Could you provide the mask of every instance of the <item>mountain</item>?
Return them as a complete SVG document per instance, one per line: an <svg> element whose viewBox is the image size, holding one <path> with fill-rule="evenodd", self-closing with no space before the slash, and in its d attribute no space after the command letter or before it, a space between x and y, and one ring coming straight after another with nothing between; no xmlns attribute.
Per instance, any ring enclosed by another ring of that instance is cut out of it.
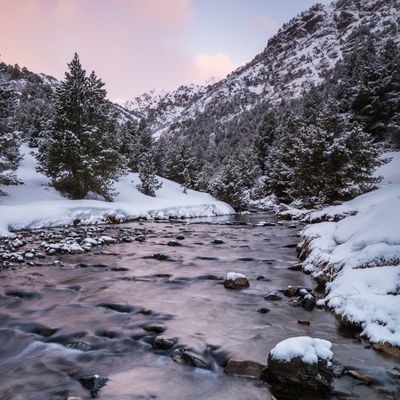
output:
<svg viewBox="0 0 400 400"><path fill-rule="evenodd" d="M131 101L126 102L125 107L129 110L143 116L151 127L153 133L157 136L163 133L163 129L168 122L171 122L180 116L184 110L194 102L200 99L207 91L209 87L193 84L181 86L177 89L171 92L167 92L161 88L154 89L135 98Z"/></svg>
<svg viewBox="0 0 400 400"><path fill-rule="evenodd" d="M278 33L268 41L266 48L251 61L238 69L219 82L205 87L191 85L182 87L170 93L150 92L135 99L132 103L132 108L144 115L153 134L158 137L161 133L174 134L180 137L196 137L206 135L209 140L202 141L217 147L228 141L231 146L248 141L259 122L268 103L275 103L300 97L302 93L313 85L322 82L342 57L365 43L369 34L383 39L392 38L399 40L400 0L335 0L329 5L317 4L282 26Z"/></svg>

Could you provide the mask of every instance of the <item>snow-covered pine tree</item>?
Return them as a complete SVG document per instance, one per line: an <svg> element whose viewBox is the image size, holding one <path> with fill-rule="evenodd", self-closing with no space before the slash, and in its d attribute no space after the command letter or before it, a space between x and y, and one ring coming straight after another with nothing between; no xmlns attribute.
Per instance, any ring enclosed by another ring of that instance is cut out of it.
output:
<svg viewBox="0 0 400 400"><path fill-rule="evenodd" d="M226 202L232 206L236 211L240 211L246 208L248 204L248 191L253 185L259 171L255 166L256 162L252 158L250 153L246 152L238 155L238 156L229 158L225 164L223 164L218 173L210 182L208 190L218 199Z"/></svg>
<svg viewBox="0 0 400 400"><path fill-rule="evenodd" d="M13 114L14 102L13 95L11 91L7 89L4 83L0 82L0 186L5 185L18 184L19 182L15 175L15 171L19 164L21 157L19 150L19 135L13 128L11 119ZM5 194L0 188L0 196Z"/></svg>
<svg viewBox="0 0 400 400"><path fill-rule="evenodd" d="M118 145L115 120L110 113L109 104L106 99L106 93L103 82L93 73L88 77L79 60L77 53L68 65L68 70L65 75L65 79L57 89L54 110L54 115L50 128L41 142L38 155L39 165L38 169L51 178L52 183L56 189L75 199L83 198L91 192L101 195L107 200L112 200L111 189L112 182L123 172L124 159L118 152Z"/></svg>
<svg viewBox="0 0 400 400"><path fill-rule="evenodd" d="M278 132L269 152L266 162L266 173L268 177L268 185L274 194L280 199L284 201L288 201L292 200L289 194L296 183L295 168L298 162L297 157L297 149L300 144L298 136L301 126L299 119L292 114L287 112L283 118L283 121L278 128Z"/></svg>
<svg viewBox="0 0 400 400"><path fill-rule="evenodd" d="M258 128L257 133L255 140L254 146L257 157L257 160L262 173L263 175L265 172L265 164L267 157L275 136L277 127L277 123L274 109L269 109L264 115L262 120Z"/></svg>
<svg viewBox="0 0 400 400"><path fill-rule="evenodd" d="M383 73L380 80L379 89L380 93L382 93L380 101L384 104L383 113L383 120L379 122L379 127L382 131L385 138L389 138L395 149L400 149L400 46L394 41L390 39L385 44L380 54L380 60L383 66Z"/></svg>
<svg viewBox="0 0 400 400"><path fill-rule="evenodd" d="M318 101L318 97L312 92L313 97L304 99L305 108L302 115L288 119L269 157L269 183L274 193L284 201L302 200L308 204L327 203L340 199L348 199L364 192L372 187L379 180L372 175L376 167L382 163L379 158L380 152L380 145L374 143L369 134L365 132L359 124L350 122L348 116L339 113L337 103L334 98L327 99L319 108L313 101Z"/></svg>
<svg viewBox="0 0 400 400"><path fill-rule="evenodd" d="M147 129L145 121L142 119L134 132L132 129L133 139L130 147L131 153L128 159L129 163L130 170L136 172L138 171L142 156L150 151L154 155L154 140L152 136L150 131Z"/></svg>
<svg viewBox="0 0 400 400"><path fill-rule="evenodd" d="M136 158L135 149L137 130L138 132L137 126L130 120L129 120L122 124L118 128L118 145L119 153L125 157L127 169L134 172L137 172L137 167L138 161Z"/></svg>
<svg viewBox="0 0 400 400"><path fill-rule="evenodd" d="M155 172L155 167L153 155L150 151L141 155L141 158L139 162L139 175L140 183L136 186L139 191L146 195L150 196L155 197L156 191L162 187L162 183L157 178Z"/></svg>
<svg viewBox="0 0 400 400"><path fill-rule="evenodd" d="M164 157L164 162L163 171L166 177L181 184L183 186L188 189L194 187L199 170L196 159L193 155L193 149L185 144L176 143L176 144L171 143Z"/></svg>

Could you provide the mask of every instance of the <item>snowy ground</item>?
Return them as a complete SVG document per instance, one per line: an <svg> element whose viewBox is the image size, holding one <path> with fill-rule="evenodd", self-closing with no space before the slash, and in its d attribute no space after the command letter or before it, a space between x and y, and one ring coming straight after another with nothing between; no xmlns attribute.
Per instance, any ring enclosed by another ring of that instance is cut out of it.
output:
<svg viewBox="0 0 400 400"><path fill-rule="evenodd" d="M70 200L63 197L55 190L49 186L49 180L43 175L36 172L36 161L28 147L22 146L24 158L17 172L18 177L23 181L24 185L5 187L1 188L9 195L0 197L0 235L7 235L10 230L26 228L38 228L71 224L78 219L83 223L96 223L104 221L108 217L115 217L123 221L140 217L147 218L166 218L171 217L186 218L225 215L234 213L233 209L227 204L216 200L208 194L189 190L186 195L177 183L161 178L163 185L154 198L142 194L136 189L136 185L139 181L137 174L130 174L121 178L115 185L116 192L118 193L113 202L107 202L96 200Z"/></svg>
<svg viewBox="0 0 400 400"><path fill-rule="evenodd" d="M393 160L376 171L385 178L377 190L367 193L339 206L332 206L311 214L306 219L310 221L333 220L341 216L345 218L337 222L321 222L307 226L302 234L304 240L303 246L308 252L303 269L310 271L315 275L326 274L331 279L327 286L328 294L323 301L339 315L354 323L361 325L365 336L375 343L386 343L400 347L400 153L389 153Z"/></svg>

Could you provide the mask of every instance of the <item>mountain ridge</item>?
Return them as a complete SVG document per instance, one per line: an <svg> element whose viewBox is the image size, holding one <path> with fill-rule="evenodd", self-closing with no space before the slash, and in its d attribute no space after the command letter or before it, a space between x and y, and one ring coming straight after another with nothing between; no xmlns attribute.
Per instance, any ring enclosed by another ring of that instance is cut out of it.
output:
<svg viewBox="0 0 400 400"><path fill-rule="evenodd" d="M136 104L136 111L145 116L149 128L155 136L177 133L189 134L199 130L193 125L203 124L202 117L206 113L209 120L204 126L205 130L216 135L226 135L224 124L239 120L244 115L268 102L276 103L282 100L290 100L299 97L313 85L321 83L342 57L364 41L362 34L363 29L386 38L391 37L399 41L397 33L400 19L400 2L396 0L336 0L327 5L317 4L299 14L281 27L277 34L268 40L266 48L249 62L235 70L225 78L211 85L205 86L194 85L182 86L175 91L167 92L157 99L152 98L151 94L145 94L141 97L147 97L147 103ZM193 86L198 86L194 92Z"/></svg>

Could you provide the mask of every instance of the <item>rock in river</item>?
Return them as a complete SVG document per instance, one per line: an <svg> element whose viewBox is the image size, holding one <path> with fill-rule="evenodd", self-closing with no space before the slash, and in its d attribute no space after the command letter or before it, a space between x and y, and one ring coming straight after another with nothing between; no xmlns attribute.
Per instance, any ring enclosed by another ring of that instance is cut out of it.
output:
<svg viewBox="0 0 400 400"><path fill-rule="evenodd" d="M309 398L322 399L328 397L332 390L331 383L334 375L333 368L333 354L331 351L332 344L328 341L304 336L290 338L281 342L273 348L269 354L267 367L262 374L262 379L267 381L272 386L272 392L277 394L280 399L288 399Z"/></svg>
<svg viewBox="0 0 400 400"><path fill-rule="evenodd" d="M233 272L229 272L226 276L226 278L224 282L224 287L228 289L235 289L248 288L250 285L248 280L246 276L242 274Z"/></svg>
<svg viewBox="0 0 400 400"><path fill-rule="evenodd" d="M265 366L256 362L252 361L243 361L239 360L229 359L227 364L224 369L224 373L228 374L235 375L250 377L259 379L263 370Z"/></svg>
<svg viewBox="0 0 400 400"><path fill-rule="evenodd" d="M79 379L79 381L83 387L90 391L92 398L96 398L98 395L100 390L105 386L108 381L108 378L102 376L96 375L92 375L94 376L84 376Z"/></svg>
<svg viewBox="0 0 400 400"><path fill-rule="evenodd" d="M282 299L282 297L277 294L278 293L273 292L271 293L270 293L264 296L264 299L267 301L277 301Z"/></svg>

